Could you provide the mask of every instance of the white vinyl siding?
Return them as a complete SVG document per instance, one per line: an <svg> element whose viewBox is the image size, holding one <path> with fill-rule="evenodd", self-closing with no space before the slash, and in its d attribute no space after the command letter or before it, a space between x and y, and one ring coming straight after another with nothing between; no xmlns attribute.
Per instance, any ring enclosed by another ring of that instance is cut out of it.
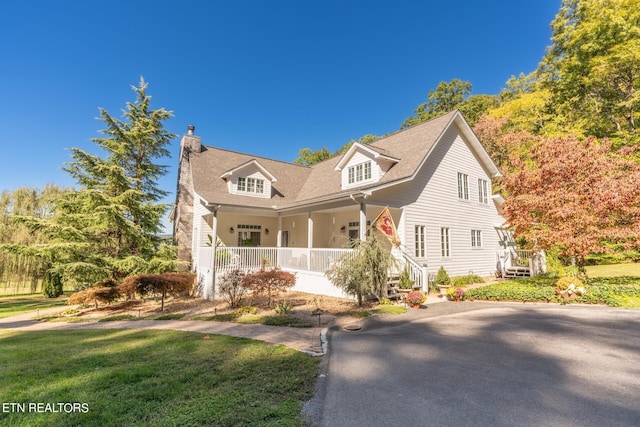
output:
<svg viewBox="0 0 640 427"><path fill-rule="evenodd" d="M496 262L496 251L501 249L494 227L503 224L505 220L498 213L490 197L487 205L478 205L477 182L479 178L488 182L488 195L491 195L490 178L454 126L443 134L440 142L434 149L416 177L410 182L376 192L367 203L394 206L403 208L402 221L398 229L402 241L411 252L415 251L415 225L425 225L426 245L426 256L419 262L426 263L429 274L435 274L439 267L443 266L452 277L469 274L470 271L482 276L489 276L495 274ZM470 180L469 197L474 203L459 203L457 176L458 171L467 174ZM449 257L443 259L440 236L442 227L449 227ZM482 248L472 248L470 241L471 230L481 230Z"/></svg>

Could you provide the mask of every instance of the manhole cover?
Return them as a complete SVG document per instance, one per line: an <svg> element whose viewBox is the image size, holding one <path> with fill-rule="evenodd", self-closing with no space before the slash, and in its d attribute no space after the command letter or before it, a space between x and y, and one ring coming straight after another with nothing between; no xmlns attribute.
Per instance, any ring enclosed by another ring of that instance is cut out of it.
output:
<svg viewBox="0 0 640 427"><path fill-rule="evenodd" d="M345 325L343 328L348 331L357 331L361 329L363 327L359 324L348 324L350 325Z"/></svg>

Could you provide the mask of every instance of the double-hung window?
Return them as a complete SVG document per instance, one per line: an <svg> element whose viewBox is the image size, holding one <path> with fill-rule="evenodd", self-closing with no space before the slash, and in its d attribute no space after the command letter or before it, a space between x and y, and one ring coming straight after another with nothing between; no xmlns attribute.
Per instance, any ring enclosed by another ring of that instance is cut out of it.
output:
<svg viewBox="0 0 640 427"><path fill-rule="evenodd" d="M458 180L458 198L462 200L469 200L469 192L468 179L468 175L463 173L459 173L457 174Z"/></svg>
<svg viewBox="0 0 640 427"><path fill-rule="evenodd" d="M472 248L477 248L482 247L482 241L481 230L471 230L471 244Z"/></svg>
<svg viewBox="0 0 640 427"><path fill-rule="evenodd" d="M478 179L478 197L479 203L484 204L488 204L489 200L488 195L488 181L483 179Z"/></svg>
<svg viewBox="0 0 640 427"><path fill-rule="evenodd" d="M450 256L450 229L447 227L442 227L441 230L441 257L446 258Z"/></svg>

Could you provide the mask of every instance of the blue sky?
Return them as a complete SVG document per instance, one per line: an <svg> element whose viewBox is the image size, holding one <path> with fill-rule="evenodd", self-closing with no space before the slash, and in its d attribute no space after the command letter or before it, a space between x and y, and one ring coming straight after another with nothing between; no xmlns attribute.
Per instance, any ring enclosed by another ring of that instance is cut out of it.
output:
<svg viewBox="0 0 640 427"><path fill-rule="evenodd" d="M380 135L396 130L439 82L458 78L473 83L472 94L497 94L510 76L535 70L550 42L550 23L559 9L562 0L512 0L437 2L414 0L372 1L230 0L220 1L113 0L106 2L59 0L5 0L0 6L0 190L22 186L43 187L47 182L69 187L75 184L61 168L70 158L68 148L75 147L99 154L90 138L99 137L104 124L96 119L100 106L119 118L126 103L136 99L131 87L142 77L148 82L153 108L172 110L174 117L165 123L168 130L181 136L192 123L205 144L293 162L300 147L335 149L368 133ZM179 137L171 145L172 159L163 160L172 170L159 184L167 191L174 191Z"/></svg>

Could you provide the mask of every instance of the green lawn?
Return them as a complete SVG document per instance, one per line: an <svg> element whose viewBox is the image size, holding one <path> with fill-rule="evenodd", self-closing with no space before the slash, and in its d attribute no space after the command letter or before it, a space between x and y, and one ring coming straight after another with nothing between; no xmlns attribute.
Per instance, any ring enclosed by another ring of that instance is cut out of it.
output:
<svg viewBox="0 0 640 427"><path fill-rule="evenodd" d="M22 403L27 411L0 412L0 425L23 426L98 426L121 425L170 426L214 425L219 426L301 426L300 413L302 402L311 397L320 360L283 346L272 346L256 341L232 337L172 331L120 330L67 330L28 333L0 331L0 395L3 403ZM60 413L29 411L29 404L65 404Z"/></svg>
<svg viewBox="0 0 640 427"><path fill-rule="evenodd" d="M606 277L629 276L640 276L640 263L626 263L624 264L600 265L586 267L587 275L589 277Z"/></svg>
<svg viewBox="0 0 640 427"><path fill-rule="evenodd" d="M33 295L8 296L0 296L0 318L7 317L19 314L55 307L65 306L67 299L63 297L57 298L47 298L39 294Z"/></svg>

